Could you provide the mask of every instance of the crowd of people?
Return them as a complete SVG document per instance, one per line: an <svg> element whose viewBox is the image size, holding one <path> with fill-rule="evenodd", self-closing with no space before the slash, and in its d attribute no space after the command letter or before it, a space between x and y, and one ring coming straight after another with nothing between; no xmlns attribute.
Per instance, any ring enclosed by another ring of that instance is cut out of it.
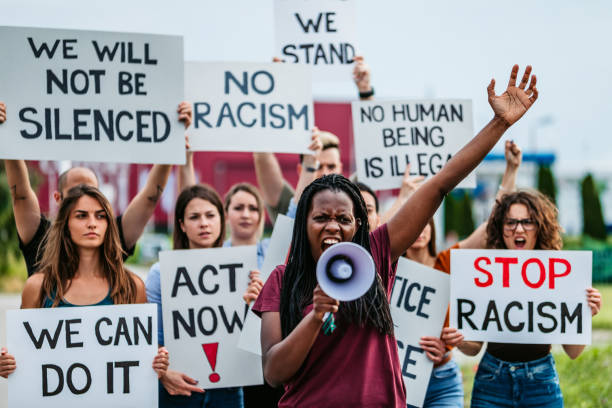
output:
<svg viewBox="0 0 612 408"><path fill-rule="evenodd" d="M425 182L406 171L400 192L390 209L381 214L376 192L357 180L344 178L338 137L314 127L308 153L300 156L297 166L298 182L294 188L286 181L274 153L253 153L258 188L248 183L235 184L222 198L213 187L197 183L188 138L185 164L178 169L180 191L175 201L173 249L212 248L257 245L258 268L262 267L270 241L262 238L266 210L273 223L279 213L295 219L290 250L285 265L277 266L264 284L259 270L249 271L250 285L244 289L244 299L260 317L264 385L204 390L190 374L169 368L170 358L164 344L159 262L151 267L145 283L124 266L154 211L172 169L169 165L153 165L145 184L121 215L116 215L99 188L96 174L86 168L73 168L60 175L53 197L60 207L53 221L43 215L24 160L4 160L19 240L29 276L22 294L21 308L45 308L154 302L158 307L158 352L151 363L159 378L159 407L331 406L406 407L406 395L389 304L399 257L404 257L450 274L450 248L538 249L561 250L561 229L554 204L538 191L515 189L516 174L521 162L521 149L510 140L505 143L506 168L490 217L469 236L445 251L437 252L433 216L445 196L478 165L508 129L528 111L538 98L536 79L528 65L519 79L519 67L513 66L506 90L497 96L493 79L486 90L493 115L488 124L435 175ZM488 343L476 374L472 396L472 407L564 406L550 345ZM377 272L374 283L361 298L342 303L328 296L317 284L315 269L318 258L329 246L349 240L364 247L373 257ZM477 355L483 344L464 340L462 333L449 325L448 315L439 336L422 336L420 345L434 365L426 395L424 407L463 407L462 378L451 351L456 348L469 355ZM362 57L355 58L354 78L361 100L373 99L369 68ZM0 357L0 375L6 377L20 368L17 360L3 347ZM589 288L585 296L593 315L599 311L602 299L597 289ZM190 103L180 102L176 113L187 129L193 119ZM330 336L321 334L325 313L334 313L338 330ZM585 346L562 345L569 357L576 358ZM7 106L0 102L0 123L5 122Z"/></svg>

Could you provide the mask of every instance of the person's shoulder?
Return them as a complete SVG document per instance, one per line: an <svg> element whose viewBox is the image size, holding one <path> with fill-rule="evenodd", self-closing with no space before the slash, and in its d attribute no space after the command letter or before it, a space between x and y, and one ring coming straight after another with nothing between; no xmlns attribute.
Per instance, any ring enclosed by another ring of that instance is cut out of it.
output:
<svg viewBox="0 0 612 408"><path fill-rule="evenodd" d="M24 291L29 290L35 289L40 290L41 287L44 279L44 273L40 272L35 272L37 273L32 274L26 281L24 288Z"/></svg>
<svg viewBox="0 0 612 408"><path fill-rule="evenodd" d="M37 307L40 299L41 290L44 278L44 274L42 272L38 272L33 274L27 279L22 292L22 308L28 308Z"/></svg>

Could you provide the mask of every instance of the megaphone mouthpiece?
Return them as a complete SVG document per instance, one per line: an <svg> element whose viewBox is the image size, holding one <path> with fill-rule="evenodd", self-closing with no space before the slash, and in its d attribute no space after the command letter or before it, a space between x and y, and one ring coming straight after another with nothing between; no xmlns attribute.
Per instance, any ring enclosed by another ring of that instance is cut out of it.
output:
<svg viewBox="0 0 612 408"><path fill-rule="evenodd" d="M353 274L353 265L352 261L349 257L345 255L340 254L334 256L328 261L326 270L327 274L331 281L337 283L341 283L345 282L351 278Z"/></svg>

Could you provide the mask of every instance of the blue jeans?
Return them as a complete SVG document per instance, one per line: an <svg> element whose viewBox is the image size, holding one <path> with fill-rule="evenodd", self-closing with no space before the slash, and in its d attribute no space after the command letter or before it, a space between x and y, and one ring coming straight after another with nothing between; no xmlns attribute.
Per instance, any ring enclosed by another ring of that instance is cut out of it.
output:
<svg viewBox="0 0 612 408"><path fill-rule="evenodd" d="M553 357L549 354L540 359L524 363L505 362L494 357L486 352L480 363L475 378L472 394L471 407L476 408L505 407L511 408L524 407L558 408L563 406L563 400Z"/></svg>
<svg viewBox="0 0 612 408"><path fill-rule="evenodd" d="M427 390L423 408L459 408L463 407L463 389L461 372L456 362L452 359L444 365L434 368L432 372ZM407 408L417 408L408 403Z"/></svg>
<svg viewBox="0 0 612 408"><path fill-rule="evenodd" d="M237 387L214 389L206 390L203 394L193 393L190 397L184 396L171 396L159 382L159 408L222 408L226 407L231 408L243 408L243 391L242 387Z"/></svg>

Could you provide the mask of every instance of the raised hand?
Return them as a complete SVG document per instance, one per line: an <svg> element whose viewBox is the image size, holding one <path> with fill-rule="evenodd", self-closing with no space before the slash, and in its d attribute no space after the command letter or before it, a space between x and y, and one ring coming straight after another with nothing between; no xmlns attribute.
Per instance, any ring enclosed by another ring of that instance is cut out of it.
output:
<svg viewBox="0 0 612 408"><path fill-rule="evenodd" d="M256 300L263 287L263 282L260 278L260 272L257 270L252 270L249 274L250 282L243 296L243 298L247 304L250 304L251 302Z"/></svg>
<svg viewBox="0 0 612 408"><path fill-rule="evenodd" d="M361 92L367 92L371 90L370 75L370 67L366 64L363 56L357 56L353 59L355 63L353 71L353 79L360 93Z"/></svg>
<svg viewBox="0 0 612 408"><path fill-rule="evenodd" d="M323 322L325 314L326 312L335 313L338 311L339 301L330 297L317 285L313 292L313 309L314 315L319 321Z"/></svg>
<svg viewBox="0 0 612 408"><path fill-rule="evenodd" d="M505 141L505 157L507 166L513 168L518 168L522 161L522 152L520 148L512 141Z"/></svg>
<svg viewBox="0 0 612 408"><path fill-rule="evenodd" d="M400 188L399 197L406 199L411 195L421 186L423 181L426 178L423 176L414 176L410 175L410 162L406 166L403 179L402 180L402 184Z"/></svg>
<svg viewBox="0 0 612 408"><path fill-rule="evenodd" d="M5 122L6 118L6 105L2 102L0 102L0 124Z"/></svg>
<svg viewBox="0 0 612 408"><path fill-rule="evenodd" d="M184 101L179 104L177 111L179 114L179 121L183 121L186 129L191 125L193 116L192 105L189 103Z"/></svg>
<svg viewBox="0 0 612 408"><path fill-rule="evenodd" d="M538 92L536 86L536 76L532 74L530 82L529 80L532 68L529 64L527 67L517 88L516 83L519 67L515 64L512 69L509 82L506 91L499 96L495 95L495 81L493 78L487 88L489 102L496 116L501 119L509 126L519 120L538 98ZM528 83L529 81L529 87L525 89Z"/></svg>
<svg viewBox="0 0 612 408"><path fill-rule="evenodd" d="M592 313L592 316L594 316L600 311L602 303L602 300L600 292L596 289L591 287L587 289L587 300Z"/></svg>

